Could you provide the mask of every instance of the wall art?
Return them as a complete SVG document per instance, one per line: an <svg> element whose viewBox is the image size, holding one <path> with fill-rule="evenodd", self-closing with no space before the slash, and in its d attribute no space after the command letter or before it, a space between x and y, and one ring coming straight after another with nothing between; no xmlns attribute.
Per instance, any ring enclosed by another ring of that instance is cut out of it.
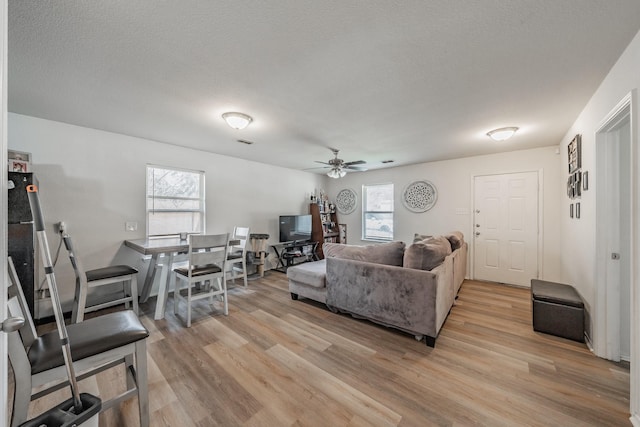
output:
<svg viewBox="0 0 640 427"><path fill-rule="evenodd" d="M354 190L350 189L344 189L339 191L336 198L336 206L339 213L344 214L350 214L356 209L357 205L357 195Z"/></svg>
<svg viewBox="0 0 640 427"><path fill-rule="evenodd" d="M418 213L425 212L432 208L435 204L437 200L437 191L435 186L429 181L425 180L421 180L410 183L404 190L402 196L402 203L409 211Z"/></svg>
<svg viewBox="0 0 640 427"><path fill-rule="evenodd" d="M577 134L574 138L568 145L568 173L572 174L577 171L581 168L581 135Z"/></svg>

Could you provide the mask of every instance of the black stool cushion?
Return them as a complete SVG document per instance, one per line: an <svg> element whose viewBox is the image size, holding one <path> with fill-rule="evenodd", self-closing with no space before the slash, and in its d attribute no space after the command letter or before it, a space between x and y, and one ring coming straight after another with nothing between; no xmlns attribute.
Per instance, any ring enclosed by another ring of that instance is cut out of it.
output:
<svg viewBox="0 0 640 427"><path fill-rule="evenodd" d="M127 265L117 265L86 271L86 277L88 282L121 276L138 273L138 270L134 268Z"/></svg>
<svg viewBox="0 0 640 427"><path fill-rule="evenodd" d="M216 273L222 272L221 268L215 265L206 265L208 266L197 267L192 270L192 277L194 277ZM184 276L188 276L189 272L189 267L181 267L173 270L177 273Z"/></svg>
<svg viewBox="0 0 640 427"><path fill-rule="evenodd" d="M67 330L71 347L72 360L76 361L114 349L149 337L149 333L132 310L115 312L89 319L79 323L68 325ZM31 372L34 374L63 365L64 359L60 338L57 329L37 338L28 351L28 355L31 366Z"/></svg>
<svg viewBox="0 0 640 427"><path fill-rule="evenodd" d="M569 285L535 279L531 279L531 288L532 298L537 301L542 301L580 308L584 308L584 304L579 294L573 287Z"/></svg>

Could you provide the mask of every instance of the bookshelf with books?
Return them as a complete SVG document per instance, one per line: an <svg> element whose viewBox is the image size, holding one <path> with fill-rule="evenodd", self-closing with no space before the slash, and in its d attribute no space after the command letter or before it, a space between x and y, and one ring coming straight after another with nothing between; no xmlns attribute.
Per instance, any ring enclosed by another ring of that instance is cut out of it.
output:
<svg viewBox="0 0 640 427"><path fill-rule="evenodd" d="M312 240L318 242L317 253L319 260L324 258L322 247L324 243L341 243L337 215L335 205L326 201L322 201L318 203L311 203L309 212L312 216Z"/></svg>

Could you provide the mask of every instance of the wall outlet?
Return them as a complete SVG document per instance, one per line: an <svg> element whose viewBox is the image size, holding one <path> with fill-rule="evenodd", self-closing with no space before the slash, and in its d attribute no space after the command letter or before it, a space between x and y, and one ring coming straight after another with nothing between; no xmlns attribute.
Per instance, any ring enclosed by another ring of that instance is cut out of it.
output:
<svg viewBox="0 0 640 427"><path fill-rule="evenodd" d="M66 232L66 225L64 221L61 221L55 224L55 231L58 233L62 234Z"/></svg>
<svg viewBox="0 0 640 427"><path fill-rule="evenodd" d="M138 230L138 226L137 222L133 221L128 221L126 222L125 223L125 231L128 231L133 232Z"/></svg>

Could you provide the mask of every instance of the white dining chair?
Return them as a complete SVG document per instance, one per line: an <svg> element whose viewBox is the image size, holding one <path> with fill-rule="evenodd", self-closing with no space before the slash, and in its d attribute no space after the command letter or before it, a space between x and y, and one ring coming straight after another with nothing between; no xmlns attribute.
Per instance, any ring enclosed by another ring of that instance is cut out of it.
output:
<svg viewBox="0 0 640 427"><path fill-rule="evenodd" d="M234 231L230 241L237 241L237 243L232 245L227 256L227 266L228 270L231 274L231 278L234 283L236 278L242 277L244 282L244 287L248 286L246 258L247 244L250 235L250 231L249 227L234 227ZM236 276L236 273L240 273L242 276Z"/></svg>
<svg viewBox="0 0 640 427"><path fill-rule="evenodd" d="M83 321L85 313L125 303L125 308L128 309L131 302L134 313L139 315L138 301L137 278L138 270L127 265L117 265L88 270L84 270L81 262L77 255L70 236L65 233L63 240L72 266L76 277L76 284L74 300L72 311L72 322L75 323ZM99 287L118 283L122 285L122 294L104 301L87 304L89 290Z"/></svg>
<svg viewBox="0 0 640 427"><path fill-rule="evenodd" d="M228 308L226 278L226 264L228 251L229 233L215 235L190 235L188 258L188 265L174 269L172 279L175 283L174 288L174 313L178 314L179 300L185 300L187 307L186 326L191 327L192 302L203 299L209 299L209 303L213 304L213 298L217 296L223 300L224 314L228 316ZM183 282L187 287L182 287Z"/></svg>

